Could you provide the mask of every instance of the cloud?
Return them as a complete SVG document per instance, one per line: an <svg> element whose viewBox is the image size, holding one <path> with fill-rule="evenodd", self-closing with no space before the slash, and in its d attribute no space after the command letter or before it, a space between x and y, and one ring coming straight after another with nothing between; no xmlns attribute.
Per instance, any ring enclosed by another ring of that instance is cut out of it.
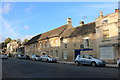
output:
<svg viewBox="0 0 120 80"><path fill-rule="evenodd" d="M28 25L24 25L23 27L26 31L27 30L30 28Z"/></svg>
<svg viewBox="0 0 120 80"><path fill-rule="evenodd" d="M8 14L12 9L12 4L10 3L4 3L2 6L2 14Z"/></svg>
<svg viewBox="0 0 120 80"><path fill-rule="evenodd" d="M15 27L12 26L6 19L2 17L2 36L6 37L10 37L17 38L19 35L17 31L16 33L17 29L16 31Z"/></svg>
<svg viewBox="0 0 120 80"><path fill-rule="evenodd" d="M25 9L25 12L29 13L32 12L33 6L34 5L31 5Z"/></svg>

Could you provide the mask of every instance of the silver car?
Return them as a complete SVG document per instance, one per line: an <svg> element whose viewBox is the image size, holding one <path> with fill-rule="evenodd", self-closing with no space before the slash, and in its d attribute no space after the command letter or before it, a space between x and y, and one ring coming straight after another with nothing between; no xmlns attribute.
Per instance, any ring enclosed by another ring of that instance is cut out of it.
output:
<svg viewBox="0 0 120 80"><path fill-rule="evenodd" d="M8 58L7 55L0 55L0 59L7 59Z"/></svg>
<svg viewBox="0 0 120 80"><path fill-rule="evenodd" d="M92 67L99 66L105 66L107 64L105 62L99 59L94 58L91 56L83 54L81 54L77 56L75 60L75 63L78 67L80 64L84 64L94 66Z"/></svg>
<svg viewBox="0 0 120 80"><path fill-rule="evenodd" d="M16 57L19 59L25 59L24 55L20 54Z"/></svg>
<svg viewBox="0 0 120 80"><path fill-rule="evenodd" d="M31 60L35 60L36 61L41 60L41 57L38 55L32 55L31 58Z"/></svg>
<svg viewBox="0 0 120 80"><path fill-rule="evenodd" d="M52 57L53 56L43 55L41 57L41 61L53 62L57 62L57 59Z"/></svg>

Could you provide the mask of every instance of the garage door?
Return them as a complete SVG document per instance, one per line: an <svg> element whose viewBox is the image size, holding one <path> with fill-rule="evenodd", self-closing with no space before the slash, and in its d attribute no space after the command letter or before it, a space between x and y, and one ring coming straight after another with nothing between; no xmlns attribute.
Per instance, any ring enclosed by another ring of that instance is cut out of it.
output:
<svg viewBox="0 0 120 80"><path fill-rule="evenodd" d="M107 59L111 58L109 59L114 59L114 50L113 52L114 48L112 47L101 47L100 50L100 58L102 59L104 59L109 58Z"/></svg>

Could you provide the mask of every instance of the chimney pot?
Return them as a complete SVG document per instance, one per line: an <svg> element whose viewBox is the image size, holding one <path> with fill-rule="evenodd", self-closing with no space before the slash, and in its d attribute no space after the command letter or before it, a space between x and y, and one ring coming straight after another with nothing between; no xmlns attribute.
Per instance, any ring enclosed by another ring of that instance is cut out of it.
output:
<svg viewBox="0 0 120 80"><path fill-rule="evenodd" d="M119 13L119 9L115 9L116 14L118 11Z"/></svg>
<svg viewBox="0 0 120 80"><path fill-rule="evenodd" d="M82 19L80 22L80 26L84 25L84 21Z"/></svg>
<svg viewBox="0 0 120 80"><path fill-rule="evenodd" d="M100 11L100 16L103 16L103 11Z"/></svg>

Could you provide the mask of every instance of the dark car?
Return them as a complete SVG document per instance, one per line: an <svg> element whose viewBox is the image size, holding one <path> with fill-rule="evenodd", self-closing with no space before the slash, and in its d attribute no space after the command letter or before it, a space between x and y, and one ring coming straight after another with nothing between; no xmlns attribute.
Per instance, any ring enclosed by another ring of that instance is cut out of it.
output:
<svg viewBox="0 0 120 80"><path fill-rule="evenodd" d="M17 58L19 59L23 59L30 60L30 57L27 55L20 54L20 56L19 54Z"/></svg>
<svg viewBox="0 0 120 80"><path fill-rule="evenodd" d="M30 60L30 57L28 55L24 55L24 59L29 60Z"/></svg>

